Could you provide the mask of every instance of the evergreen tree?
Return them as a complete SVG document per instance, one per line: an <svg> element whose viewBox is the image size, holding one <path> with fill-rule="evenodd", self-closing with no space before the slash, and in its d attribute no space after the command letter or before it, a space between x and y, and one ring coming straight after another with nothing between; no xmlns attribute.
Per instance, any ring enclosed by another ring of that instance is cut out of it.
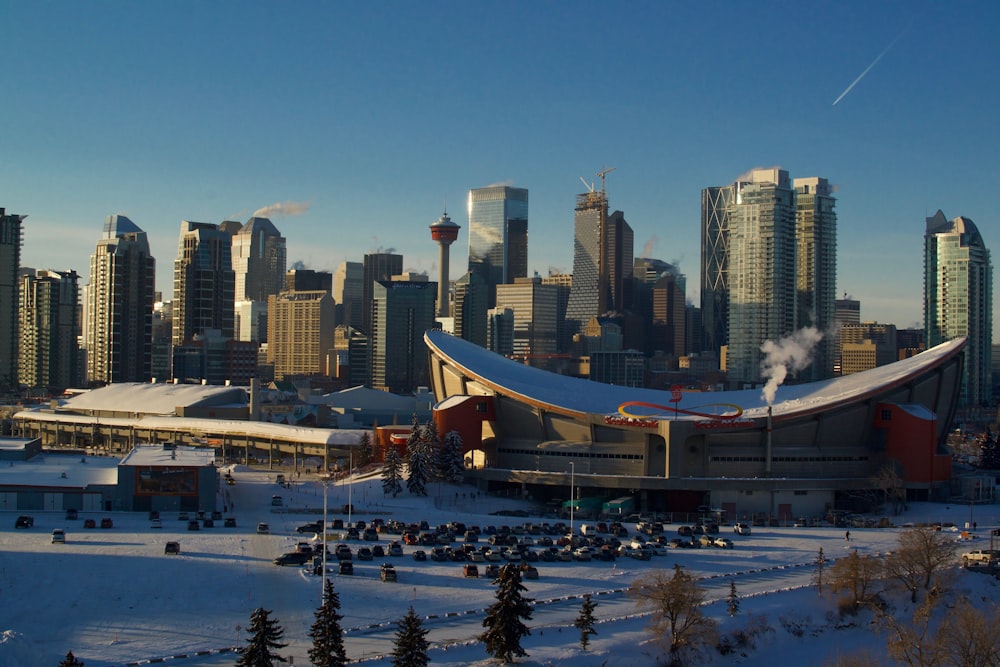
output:
<svg viewBox="0 0 1000 667"><path fill-rule="evenodd" d="M247 629L248 641L236 663L236 667L274 667L275 662L286 663L287 659L279 655L272 653L272 649L279 649L288 645L280 641L283 637L283 630L276 620L270 618L270 611L262 608L257 608L251 613L250 624Z"/></svg>
<svg viewBox="0 0 1000 667"><path fill-rule="evenodd" d="M594 628L595 620L594 613L597 603L592 601L590 593L584 595L584 600L581 606L580 614L574 622L574 626L580 631L580 641L581 647L585 652L589 643L589 639L591 635L596 635L597 631Z"/></svg>
<svg viewBox="0 0 1000 667"><path fill-rule="evenodd" d="M484 643L486 650L490 655L506 664L512 662L514 658L528 655L520 645L521 638L530 634L530 630L521 620L531 620L533 599L522 597L522 592L528 590L522 585L521 572L518 566L508 563L501 568L497 583L496 602L489 607L482 624L487 629L478 639Z"/></svg>
<svg viewBox="0 0 1000 667"><path fill-rule="evenodd" d="M998 446L998 434L987 432L983 438L980 448L979 467L986 469L1000 469L1000 446Z"/></svg>
<svg viewBox="0 0 1000 667"><path fill-rule="evenodd" d="M368 432L364 432L361 436L359 443L359 446L362 464L368 463L372 458L373 451L372 446L372 439Z"/></svg>
<svg viewBox="0 0 1000 667"><path fill-rule="evenodd" d="M384 494L396 497L402 490L402 470L403 462L399 453L394 444L390 443L387 447L387 449L381 475Z"/></svg>
<svg viewBox="0 0 1000 667"><path fill-rule="evenodd" d="M77 659L70 650L63 661L61 661L57 667L84 667L84 662Z"/></svg>
<svg viewBox="0 0 1000 667"><path fill-rule="evenodd" d="M727 599L727 611L731 617L736 615L739 609L740 602L740 598L737 592L734 578L730 580L730 590Z"/></svg>
<svg viewBox="0 0 1000 667"><path fill-rule="evenodd" d="M440 447L435 462L438 476L445 481L453 483L460 483L464 477L464 462L462 449L463 444L460 434L456 431L452 431L446 434Z"/></svg>
<svg viewBox="0 0 1000 667"><path fill-rule="evenodd" d="M824 581L823 578L824 568L827 561L822 547L820 547L816 561L817 568L815 580L816 581L818 594L822 596L823 590L823 585Z"/></svg>
<svg viewBox="0 0 1000 667"><path fill-rule="evenodd" d="M429 663L428 650L429 644L426 638L428 631L422 627L422 621L416 615L411 605L406 616L398 621L398 625L392 658L392 667L424 667Z"/></svg>
<svg viewBox="0 0 1000 667"><path fill-rule="evenodd" d="M407 490L414 495L427 495L426 486L429 474L429 460L423 428L419 424L414 413L411 433L407 441L406 460L408 467L408 475L406 480Z"/></svg>
<svg viewBox="0 0 1000 667"><path fill-rule="evenodd" d="M313 646L308 653L311 663L317 667L342 667L348 663L344 647L343 632L340 623L344 616L339 613L340 607L339 594L335 592L332 582L327 578L324 587L324 601L314 614L316 620L312 626L309 635L313 642Z"/></svg>

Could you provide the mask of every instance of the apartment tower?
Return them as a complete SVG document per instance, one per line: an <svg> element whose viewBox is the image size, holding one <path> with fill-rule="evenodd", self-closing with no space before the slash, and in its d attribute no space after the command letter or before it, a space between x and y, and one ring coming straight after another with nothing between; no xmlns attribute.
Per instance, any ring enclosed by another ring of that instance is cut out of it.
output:
<svg viewBox="0 0 1000 667"><path fill-rule="evenodd" d="M181 221L178 255L174 262L173 316L172 342L174 346L179 346L210 329L218 329L225 338L233 338L235 319L235 275L232 262L232 235L219 225L197 222Z"/></svg>

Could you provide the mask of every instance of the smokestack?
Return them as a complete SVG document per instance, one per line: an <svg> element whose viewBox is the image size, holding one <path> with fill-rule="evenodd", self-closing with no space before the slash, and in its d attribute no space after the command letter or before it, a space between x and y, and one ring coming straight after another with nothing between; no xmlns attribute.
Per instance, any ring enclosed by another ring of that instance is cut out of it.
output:
<svg viewBox="0 0 1000 667"><path fill-rule="evenodd" d="M767 409L766 438L766 466L765 471L769 476L772 471L772 406L768 404Z"/></svg>

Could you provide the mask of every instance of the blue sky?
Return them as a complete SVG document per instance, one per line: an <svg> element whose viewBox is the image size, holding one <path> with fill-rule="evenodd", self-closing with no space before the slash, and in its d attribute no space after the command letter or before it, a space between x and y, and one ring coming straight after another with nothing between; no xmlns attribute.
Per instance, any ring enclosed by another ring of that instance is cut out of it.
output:
<svg viewBox="0 0 1000 667"><path fill-rule="evenodd" d="M288 241L288 259L324 271L380 248L403 252L405 266L437 278L436 253L428 228L444 208L463 228L452 250L451 279L464 273L467 245L467 189L505 182L530 190L529 267L545 275L551 267L571 271L574 197L602 166L617 168L606 180L611 207L622 210L635 231L636 251L679 263L697 304L700 189L729 183L751 167L780 165L794 177L823 176L838 186L839 290L862 300L862 318L906 326L922 322L922 241L925 218L940 208L949 218L964 215L976 221L996 259L1000 243L1000 150L996 121L1000 98L1000 3L990 2L425 2L31 2L0 0L3 52L0 62L0 207L26 216L23 264L38 268L75 269L84 277L105 216L123 212L148 233L157 262L158 288L169 296L180 221L246 220L256 209L283 201L306 204L304 214L271 216ZM836 106L832 103L884 52L872 68Z"/></svg>

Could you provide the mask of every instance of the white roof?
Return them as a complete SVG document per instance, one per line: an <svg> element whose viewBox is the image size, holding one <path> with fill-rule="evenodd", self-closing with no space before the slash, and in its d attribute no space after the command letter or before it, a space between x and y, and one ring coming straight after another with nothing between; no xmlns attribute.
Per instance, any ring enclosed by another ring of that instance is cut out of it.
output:
<svg viewBox="0 0 1000 667"><path fill-rule="evenodd" d="M138 467L194 466L199 467L214 465L215 461L214 450L197 448L186 446L177 446L173 448L166 448L161 444L139 444L122 459L121 464Z"/></svg>
<svg viewBox="0 0 1000 667"><path fill-rule="evenodd" d="M80 394L62 402L62 406L68 409L84 411L111 411L166 415L174 414L178 406L191 407L202 405L248 404L249 399L246 390L240 387L225 386L159 383L114 383L107 386Z"/></svg>
<svg viewBox="0 0 1000 667"><path fill-rule="evenodd" d="M15 451L20 451L24 450L27 444L32 442L36 439L12 438L0 438L0 450Z"/></svg>
<svg viewBox="0 0 1000 667"><path fill-rule="evenodd" d="M671 391L616 386L558 374L524 365L469 342L437 330L430 330L425 333L426 344L469 374L501 393L584 414L616 414L621 404L637 401L663 407L664 415L671 409ZM963 337L944 343L913 357L867 371L823 381L778 387L772 406L774 416L790 416L797 413L857 400L877 394L939 364L960 351L967 342ZM768 404L759 389L737 391L684 393L677 409L707 412L719 405L718 415L739 406L747 418L766 416ZM705 417L681 413L677 419L701 419Z"/></svg>
<svg viewBox="0 0 1000 667"><path fill-rule="evenodd" d="M417 399L412 396L403 396L361 386L357 386L344 390L324 395L318 399L319 403L335 408L359 409L364 410L378 409L413 410Z"/></svg>
<svg viewBox="0 0 1000 667"><path fill-rule="evenodd" d="M0 464L0 485L9 486L54 487L80 489L95 485L117 485L117 467L119 459L112 457L101 457L46 453L35 457L27 461L13 461Z"/></svg>

